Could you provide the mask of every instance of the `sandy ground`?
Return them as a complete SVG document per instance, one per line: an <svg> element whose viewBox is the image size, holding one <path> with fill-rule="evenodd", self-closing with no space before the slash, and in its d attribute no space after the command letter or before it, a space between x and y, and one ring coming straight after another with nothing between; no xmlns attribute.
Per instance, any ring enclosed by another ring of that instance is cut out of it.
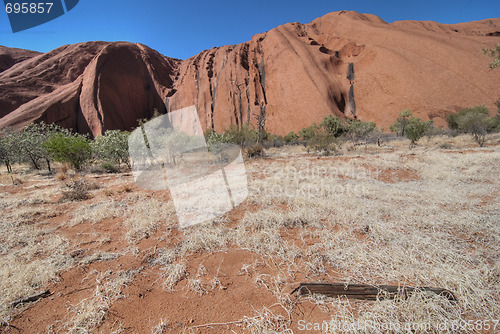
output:
<svg viewBox="0 0 500 334"><path fill-rule="evenodd" d="M13 178L3 172L0 176L0 238L1 332L10 333L304 333L406 332L403 326L414 326L415 333L448 332L494 333L499 331L500 297L500 214L499 191L500 141L497 135L483 148L477 148L469 137L423 139L418 147L410 150L406 141L386 143L381 146L344 147L340 156L321 156L307 153L301 146L267 150L265 158L245 162L250 195L240 206L211 222L180 230L169 191L148 191L137 188L131 173L111 174L88 174L82 177L90 187L88 200L63 199L71 175L37 173L16 165ZM289 294L302 282L331 282L441 287L452 291L458 300L455 304L440 296L417 293L406 299L367 301L327 298L320 296L302 298ZM11 306L12 301L49 290L50 295L37 301Z"/></svg>

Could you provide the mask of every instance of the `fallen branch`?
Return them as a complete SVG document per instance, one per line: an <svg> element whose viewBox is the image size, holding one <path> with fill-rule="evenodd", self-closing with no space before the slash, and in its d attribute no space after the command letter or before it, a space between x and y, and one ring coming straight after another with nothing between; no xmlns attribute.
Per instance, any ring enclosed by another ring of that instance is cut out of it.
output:
<svg viewBox="0 0 500 334"><path fill-rule="evenodd" d="M49 296L53 294L48 290L45 291L25 298L24 298L11 302L10 305L11 307L15 307L20 304L30 303Z"/></svg>
<svg viewBox="0 0 500 334"><path fill-rule="evenodd" d="M387 285L381 285L377 286L371 285L354 284L334 283L330 284L326 283L301 283L291 294L298 292L298 296L306 296L316 294L320 294L331 297L345 296L349 298L367 300L388 299L386 298L392 299L399 295L405 298L407 297L415 291L422 291L431 292L443 296L451 301L456 301L456 299L452 292L448 290L440 288L420 287L391 286Z"/></svg>

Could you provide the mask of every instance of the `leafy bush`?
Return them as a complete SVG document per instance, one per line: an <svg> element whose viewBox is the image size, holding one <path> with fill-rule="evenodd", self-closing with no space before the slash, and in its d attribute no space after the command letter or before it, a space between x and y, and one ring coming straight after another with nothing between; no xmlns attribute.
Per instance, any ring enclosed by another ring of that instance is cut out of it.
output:
<svg viewBox="0 0 500 334"><path fill-rule="evenodd" d="M258 131L252 128L246 124L241 127L241 129L237 126L233 124L227 129L220 133L218 133L212 130L208 130L205 136L210 150L215 154L215 153L220 145L216 144L235 144L240 146L241 148L253 145L257 142L258 138ZM270 135L264 132L261 139L265 140Z"/></svg>
<svg viewBox="0 0 500 334"><path fill-rule="evenodd" d="M497 117L489 118L489 110L484 106L475 106L477 107L463 109L456 113L448 115L447 119L448 125L450 129L455 129L462 133L470 134L479 145L480 147L484 146L487 134L499 129L500 125L500 118Z"/></svg>
<svg viewBox="0 0 500 334"><path fill-rule="evenodd" d="M245 124L240 129L237 125L232 125L227 129L223 132L228 138L230 143L236 144L242 147L255 144L258 139L258 131ZM264 141L267 137L267 133L262 134L262 138Z"/></svg>
<svg viewBox="0 0 500 334"><path fill-rule="evenodd" d="M307 147L308 153L311 149L326 156L337 152L337 147L335 142L335 138L329 133L323 130L316 133L314 137L310 138L307 142Z"/></svg>
<svg viewBox="0 0 500 334"><path fill-rule="evenodd" d="M429 131L432 127L433 122L431 121L425 122L421 119L414 116L408 108L400 113L394 124L390 126L390 130L398 134L399 135L407 137L411 142L410 146L412 146Z"/></svg>
<svg viewBox="0 0 500 334"><path fill-rule="evenodd" d="M107 130L105 134L96 138L91 144L94 157L99 160L104 162L108 166L114 166L116 170L115 165L121 166L121 164L125 164L130 168L128 145L128 140L129 132L116 130Z"/></svg>
<svg viewBox="0 0 500 334"><path fill-rule="evenodd" d="M0 134L0 161L4 163L7 169L8 173L12 173L12 165L19 157L18 152L19 154L18 138L17 134L10 129L4 129Z"/></svg>
<svg viewBox="0 0 500 334"><path fill-rule="evenodd" d="M307 141L311 139L316 136L319 131L321 131L320 127L315 123L314 124L308 127L301 129L298 134L299 138L300 138Z"/></svg>
<svg viewBox="0 0 500 334"><path fill-rule="evenodd" d="M365 139L372 133L376 130L376 124L373 122L365 122L357 120L353 120L348 123L347 131L344 135L352 141L353 145L357 145L362 139Z"/></svg>
<svg viewBox="0 0 500 334"><path fill-rule="evenodd" d="M390 130L400 136L404 136L406 127L409 123L409 119L413 116L411 112L412 111L408 109L401 111L398 117L393 125L390 126Z"/></svg>
<svg viewBox="0 0 500 334"><path fill-rule="evenodd" d="M329 135L335 137L339 137L344 134L348 132L349 128L349 124L348 121L338 118L340 117L330 115L325 117L324 118L320 125Z"/></svg>
<svg viewBox="0 0 500 334"><path fill-rule="evenodd" d="M84 136L77 134L72 134L68 132L58 132L51 135L49 139L43 144L43 146L54 160L61 162L66 162L72 165L75 169L79 170L83 164L91 158L92 154L92 149L88 139Z"/></svg>
<svg viewBox="0 0 500 334"><path fill-rule="evenodd" d="M296 141L299 137L295 132L292 131L285 135L283 139L286 144L289 144Z"/></svg>
<svg viewBox="0 0 500 334"><path fill-rule="evenodd" d="M409 120L408 124L407 124L405 132L405 136L411 141L411 145L415 145L415 143L427 133L430 128L432 128L433 123L432 120L425 122L419 118L414 117L412 116Z"/></svg>
<svg viewBox="0 0 500 334"><path fill-rule="evenodd" d="M69 134L69 131L62 128L54 124L47 125L43 122L39 123L32 123L25 127L19 134L19 148L22 161L28 161L36 170L41 169L42 162L44 161L49 171L51 170L50 159L50 155L43 145L50 137L53 133L59 132Z"/></svg>

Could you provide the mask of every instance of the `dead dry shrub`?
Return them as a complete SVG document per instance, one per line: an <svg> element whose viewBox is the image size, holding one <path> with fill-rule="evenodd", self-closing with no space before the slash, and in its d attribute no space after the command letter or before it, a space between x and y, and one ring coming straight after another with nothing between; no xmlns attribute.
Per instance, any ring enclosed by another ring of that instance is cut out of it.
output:
<svg viewBox="0 0 500 334"><path fill-rule="evenodd" d="M261 158L265 156L265 154L264 147L259 144L256 144L256 145L249 147L246 151L246 156L250 159Z"/></svg>
<svg viewBox="0 0 500 334"><path fill-rule="evenodd" d="M62 197L59 201L74 201L85 200L90 198L90 191L93 190L98 189L99 185L95 182L90 181L86 179L78 174L69 176L64 183L64 189L66 189L62 191Z"/></svg>

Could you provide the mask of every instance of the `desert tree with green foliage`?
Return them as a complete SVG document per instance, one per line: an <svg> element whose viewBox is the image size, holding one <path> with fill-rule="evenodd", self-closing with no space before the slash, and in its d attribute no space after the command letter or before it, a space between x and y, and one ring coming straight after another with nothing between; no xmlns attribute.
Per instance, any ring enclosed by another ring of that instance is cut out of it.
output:
<svg viewBox="0 0 500 334"><path fill-rule="evenodd" d="M414 146L418 140L422 138L433 126L432 120L426 122L419 118L414 116L410 110L406 109L401 112L395 122L390 126L390 130L395 133L402 136L407 137L410 141L410 147Z"/></svg>
<svg viewBox="0 0 500 334"><path fill-rule="evenodd" d="M92 148L88 138L85 136L67 131L59 132L53 133L47 141L43 145L44 149L46 149L50 156L55 160L59 162L68 163L77 170L80 170L83 165L92 158Z"/></svg>
<svg viewBox="0 0 500 334"><path fill-rule="evenodd" d="M419 140L425 135L426 135L433 126L433 122L434 121L430 120L426 122L419 118L411 117L405 131L405 135L410 141L410 146L414 146L418 140Z"/></svg>
<svg viewBox="0 0 500 334"><path fill-rule="evenodd" d="M18 135L10 128L5 128L0 133L0 160L6 167L8 173L12 173L12 164L19 160L19 154Z"/></svg>
<svg viewBox="0 0 500 334"><path fill-rule="evenodd" d="M303 140L307 141L313 138L321 129L316 123L313 123L311 126L307 127L304 128L299 131L298 136L300 138Z"/></svg>
<svg viewBox="0 0 500 334"><path fill-rule="evenodd" d="M334 137L339 137L344 134L348 132L349 128L349 125L347 120L341 119L340 118L336 116L329 115L325 117L324 117L320 125L328 134Z"/></svg>
<svg viewBox="0 0 500 334"><path fill-rule="evenodd" d="M492 57L493 59L489 66L492 70L500 65L500 44L499 42L496 46L490 49L483 49L483 52L488 56Z"/></svg>
<svg viewBox="0 0 500 334"><path fill-rule="evenodd" d="M91 144L94 157L95 158L101 161L105 164L116 165L119 167L124 164L130 168L128 144L128 138L130 133L126 131L114 130L109 130L104 133L106 134L96 137L95 139Z"/></svg>
<svg viewBox="0 0 500 334"><path fill-rule="evenodd" d="M295 132L291 131L286 135L285 135L283 139L286 144L289 144L296 141L299 137Z"/></svg>
<svg viewBox="0 0 500 334"><path fill-rule="evenodd" d="M345 134L346 137L350 139L354 146L358 145L361 140L365 139L376 130L376 124L373 122L366 122L358 120L353 120L348 123L347 131Z"/></svg>
<svg viewBox="0 0 500 334"><path fill-rule="evenodd" d="M496 117L489 117L489 110L483 105L470 108L465 108L456 113L448 115L447 120L449 128L452 129L457 130L462 133L470 134L479 145L481 147L483 147L486 140L487 134L498 130L500 125L500 118Z"/></svg>
<svg viewBox="0 0 500 334"><path fill-rule="evenodd" d="M52 134L59 132L68 134L70 132L53 123L51 124L46 124L43 122L38 123L32 123L26 126L18 135L18 144L22 160L27 161L37 170L41 169L42 165L42 162L45 162L48 170L51 172L50 155L43 144L48 141Z"/></svg>
<svg viewBox="0 0 500 334"><path fill-rule="evenodd" d="M411 110L407 109L406 109L399 113L398 117L395 122L390 127L391 132L393 132L400 136L404 136L405 134L406 127L409 123L409 119L413 116Z"/></svg>
<svg viewBox="0 0 500 334"><path fill-rule="evenodd" d="M321 154L327 156L337 152L337 139L329 133L323 129L320 129L314 136L307 140L307 149L308 153L311 149Z"/></svg>

